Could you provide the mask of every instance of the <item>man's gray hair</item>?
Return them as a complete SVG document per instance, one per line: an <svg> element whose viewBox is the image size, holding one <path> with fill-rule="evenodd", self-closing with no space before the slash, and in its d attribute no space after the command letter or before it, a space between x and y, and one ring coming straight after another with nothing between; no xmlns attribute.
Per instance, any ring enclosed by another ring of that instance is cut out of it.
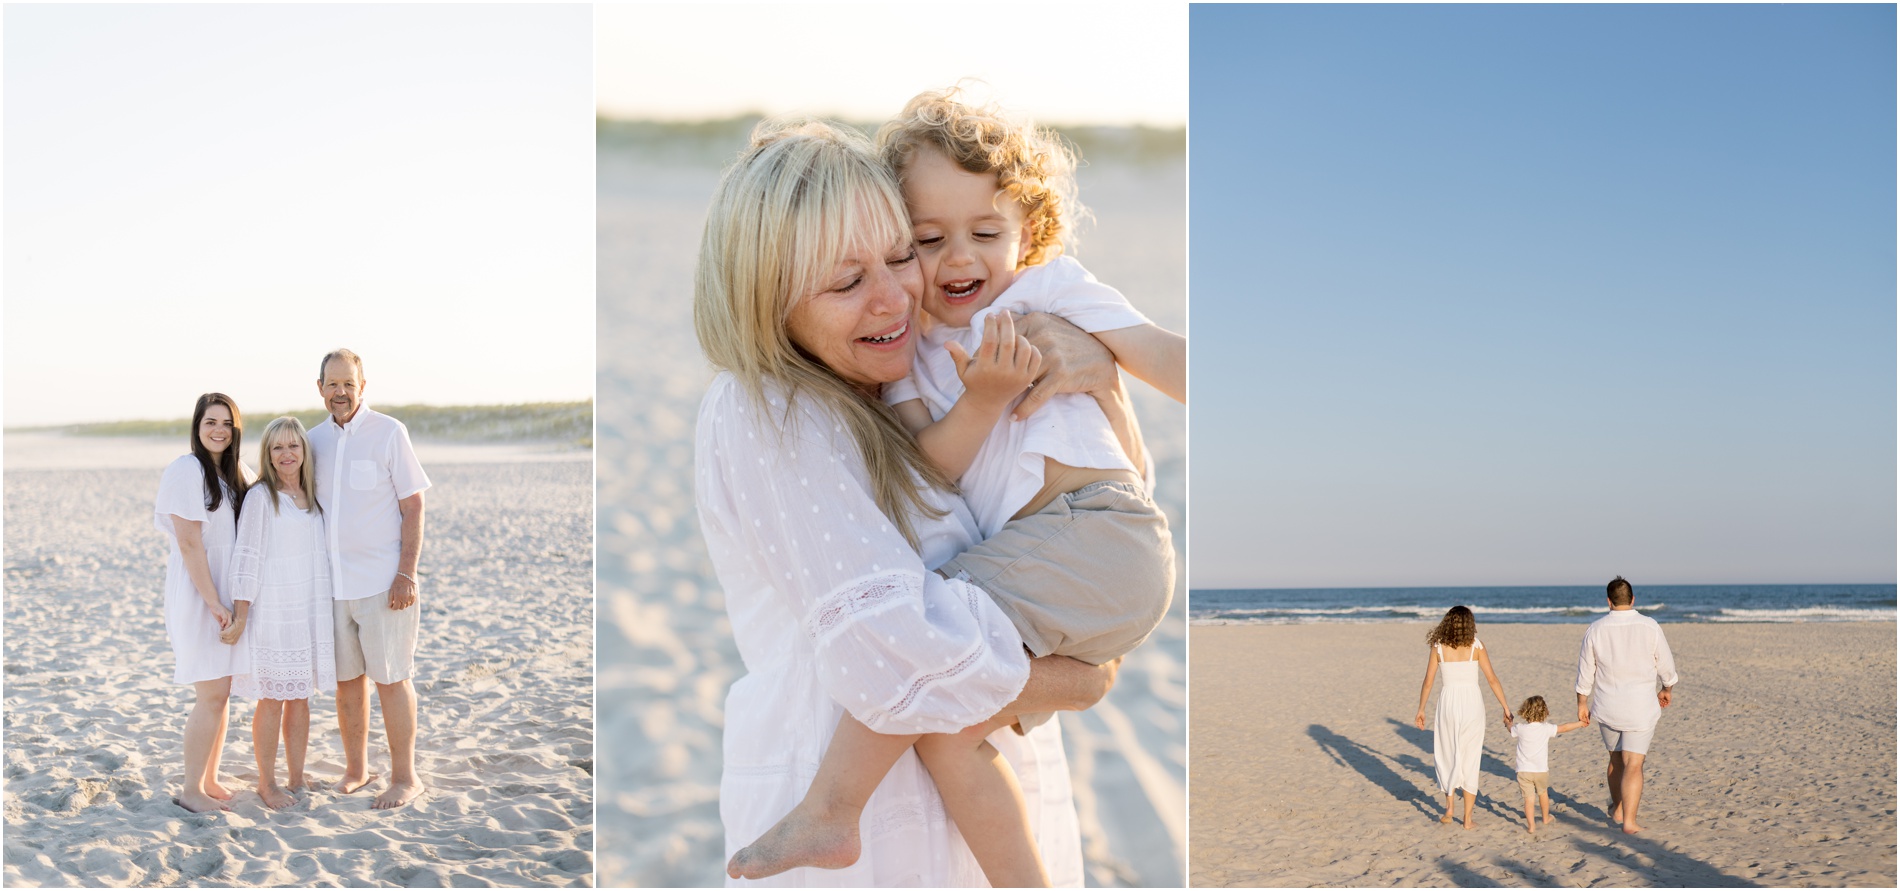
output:
<svg viewBox="0 0 1900 891"><path fill-rule="evenodd" d="M347 348L339 348L325 354L320 364L318 382L321 383L327 371L328 364L333 360L347 360L354 366L359 380L364 379L363 364L360 356Z"/></svg>

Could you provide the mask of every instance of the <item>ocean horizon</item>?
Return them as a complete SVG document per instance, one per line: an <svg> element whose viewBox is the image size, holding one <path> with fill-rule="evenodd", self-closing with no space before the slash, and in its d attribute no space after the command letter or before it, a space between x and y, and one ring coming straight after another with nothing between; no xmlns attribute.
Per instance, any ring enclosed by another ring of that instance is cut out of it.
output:
<svg viewBox="0 0 1900 891"><path fill-rule="evenodd" d="M1480 622L1511 622L1541 624L1587 624L1608 611L1603 586L1478 586L1469 587L1286 588L1272 589L1194 589L1189 592L1189 621L1192 625L1433 622L1454 604L1470 606ZM1644 585L1637 587L1637 610L1663 623L1776 623L1881 621L1896 620L1896 584L1799 584L1795 585Z"/></svg>

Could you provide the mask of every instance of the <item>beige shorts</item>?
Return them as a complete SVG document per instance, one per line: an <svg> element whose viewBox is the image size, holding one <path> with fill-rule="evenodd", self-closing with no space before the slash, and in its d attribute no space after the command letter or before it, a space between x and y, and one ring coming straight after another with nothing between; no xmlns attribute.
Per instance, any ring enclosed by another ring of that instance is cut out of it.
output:
<svg viewBox="0 0 1900 891"><path fill-rule="evenodd" d="M1654 728L1644 731L1621 731L1613 729L1606 724L1598 724L1607 752L1627 752L1637 754L1646 754L1654 735Z"/></svg>
<svg viewBox="0 0 1900 891"><path fill-rule="evenodd" d="M388 591L364 598L334 601L333 606L335 634L336 676L339 682L351 680L366 674L377 684L394 684L412 678L421 611L419 602L403 610L390 610Z"/></svg>
<svg viewBox="0 0 1900 891"><path fill-rule="evenodd" d="M1139 484L1102 480L1059 496L1038 512L1009 521L1000 531L937 569L947 577L961 577L981 587L1013 623L1033 656L1062 655L1098 665L1125 654L1143 642L1163 618L1171 601L1175 573L1173 544L1165 517ZM1051 713L1020 714L1016 728L1023 733L1049 720Z"/></svg>
<svg viewBox="0 0 1900 891"><path fill-rule="evenodd" d="M1538 795L1547 793L1549 788L1549 775L1548 771L1540 772L1525 772L1521 771L1516 774L1519 786L1528 795Z"/></svg>

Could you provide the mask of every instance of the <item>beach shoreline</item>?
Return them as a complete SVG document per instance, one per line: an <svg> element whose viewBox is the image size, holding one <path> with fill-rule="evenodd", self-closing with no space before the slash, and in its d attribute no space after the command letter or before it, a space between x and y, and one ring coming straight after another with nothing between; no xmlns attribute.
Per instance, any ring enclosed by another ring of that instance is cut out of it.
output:
<svg viewBox="0 0 1900 891"><path fill-rule="evenodd" d="M1427 623L1192 626L1193 732L1190 772L1191 886L1622 886L1626 885L1892 887L1895 879L1895 625L1891 622L1806 624L1681 624L1664 626L1682 678L1649 754L1639 836L1626 836L1605 817L1604 750L1594 727L1561 736L1549 746L1554 825L1527 836L1509 736L1487 690L1487 737L1475 830L1439 824L1444 803L1433 778L1431 732L1412 725L1427 654ZM1553 721L1574 720L1573 674L1584 625L1481 624L1478 629L1513 707L1534 693L1550 701Z"/></svg>

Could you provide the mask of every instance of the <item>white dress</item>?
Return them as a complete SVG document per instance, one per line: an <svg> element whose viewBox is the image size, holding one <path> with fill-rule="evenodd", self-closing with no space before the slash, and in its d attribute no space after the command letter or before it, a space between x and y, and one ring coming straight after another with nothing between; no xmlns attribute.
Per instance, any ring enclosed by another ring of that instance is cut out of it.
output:
<svg viewBox="0 0 1900 891"><path fill-rule="evenodd" d="M221 642L218 622L200 596L186 568L172 521L173 516L201 523L201 537L208 562L210 578L225 608L233 603L227 580L227 565L235 543L236 494L220 481L222 496L217 510L207 510L204 480L199 461L189 453L173 461L164 472L155 505L155 526L168 537L169 551L165 587L165 623L175 656L174 683L188 684L225 678L244 670L248 665L239 649Z"/></svg>
<svg viewBox="0 0 1900 891"><path fill-rule="evenodd" d="M259 482L248 491L229 573L233 599L252 602L240 647L247 651L250 670L233 677L232 694L254 699L296 700L309 698L336 683L331 578L323 519L317 511L299 509L288 495L278 496L275 511L268 486Z"/></svg>
<svg viewBox="0 0 1900 891"><path fill-rule="evenodd" d="M1445 662L1443 648L1434 644L1439 660L1439 672L1442 682L1435 712L1433 749L1435 770L1440 791L1448 794L1457 789L1477 793L1485 731L1485 713L1480 684L1481 671L1476 652L1484 646L1474 639L1470 661Z"/></svg>
<svg viewBox="0 0 1900 891"><path fill-rule="evenodd" d="M1028 661L1015 627L980 589L927 571L975 542L975 524L960 500L932 492L948 515L916 521L923 557L877 509L856 444L840 422L805 398L788 420L782 396L771 392L764 412L727 373L717 376L702 403L696 434L696 484L701 528L724 594L734 636L747 673L734 683L726 699L720 807L728 856L756 839L791 810L806 792L844 709L872 729L889 733L950 732L988 718L1017 696L1028 678ZM937 790L913 752L907 752L874 792L861 817L862 857L846 870L796 869L752 884L772 886L984 886L983 874L947 817ZM1082 885L1077 818L1057 722L1050 722L1021 738L1008 729L991 736L1022 784L1039 847L1055 885Z"/></svg>

